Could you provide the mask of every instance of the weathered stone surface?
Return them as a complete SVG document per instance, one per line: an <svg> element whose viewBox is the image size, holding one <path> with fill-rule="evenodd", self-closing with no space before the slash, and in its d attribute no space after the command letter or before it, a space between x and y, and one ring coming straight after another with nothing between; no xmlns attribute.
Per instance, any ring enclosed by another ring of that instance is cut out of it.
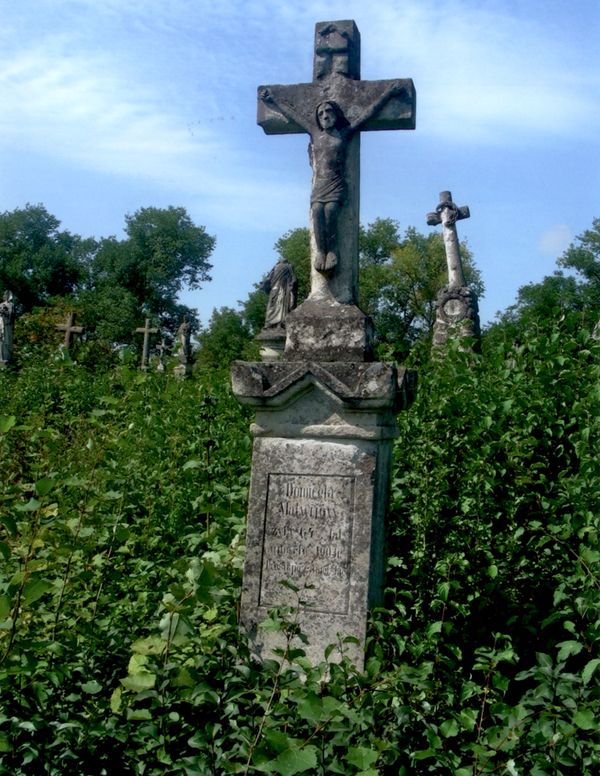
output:
<svg viewBox="0 0 600 776"><path fill-rule="evenodd" d="M389 444L366 442L352 443L335 441L260 438L255 440L248 522L247 547L241 607L242 622L249 635L257 658L270 657L274 648L285 646L281 634L263 631L258 626L271 608L286 606L298 607L294 617L308 640L307 646L296 641L293 646L302 646L315 664L323 660L326 647L337 640L337 634L355 636L360 643L351 647L350 657L361 666L368 608L381 600L383 573L383 515L389 470ZM299 589L298 594L282 584L287 581ZM334 653L331 659L339 659L339 653Z"/></svg>
<svg viewBox="0 0 600 776"><path fill-rule="evenodd" d="M272 650L283 645L281 634L261 630L258 625L273 607L296 606L295 618L309 642L303 647L313 662L323 661L325 648L341 634L355 636L360 642L350 648L350 657L361 666L368 608L380 600L383 575L383 540L385 507L387 500L392 440L397 433L392 406L394 397L392 368L387 374L353 375L362 387L357 396L335 375L314 364L316 376L308 366L286 375L274 368L286 363L255 365L254 381L234 380L234 387L244 385L245 395L235 394L246 403L262 402L252 429L255 434L241 616L257 658L272 656ZM236 363L236 368L248 377L249 366ZM296 593L282 582L300 589Z"/></svg>
<svg viewBox="0 0 600 776"><path fill-rule="evenodd" d="M69 312L66 319L62 324L57 324L55 328L59 331L63 331L65 335L63 344L63 348L68 351L72 345L74 336L83 334L83 327L75 325L75 312Z"/></svg>
<svg viewBox="0 0 600 776"><path fill-rule="evenodd" d="M274 657L274 649L285 646L285 637L279 632L259 628L272 608L289 607L289 614L309 640L307 646L296 639L291 646L302 646L313 663L322 662L327 647L347 635L359 640L346 651L358 667L362 665L368 608L381 600L384 562L384 520L388 497L392 443L397 434L396 412L411 402L415 386L414 374L387 364L373 363L373 328L371 319L356 307L358 271L359 131L371 129L413 128L415 99L412 81L360 82L360 39L354 22L323 22L316 25L314 83L291 86L259 87L259 122L268 133L306 132L311 136L310 155L313 172L311 199L311 295L285 318L286 343L283 361L264 347L262 363L233 362L232 388L239 401L255 408L254 441L241 617L257 658ZM265 331L260 336L270 349L274 343ZM339 650L329 659L341 659Z"/></svg>
<svg viewBox="0 0 600 776"><path fill-rule="evenodd" d="M159 332L158 327L151 327L150 319L146 317L144 326L135 329L135 333L139 333L143 334L142 356L141 358L140 369L145 370L148 368L150 347L150 336Z"/></svg>
<svg viewBox="0 0 600 776"><path fill-rule="evenodd" d="M322 661L325 648L340 634L356 636L360 643L350 649L351 658L361 666L368 608L380 600L383 575L383 549L384 520L388 494L392 440L397 436L396 413L401 403L408 404L414 395L414 373L386 364L299 362L249 363L237 361L232 366L233 391L240 402L256 408L251 488L248 519L247 547L241 610L242 620L258 657L270 656L273 649L282 645L281 636L258 628L272 607L298 606L297 619L310 644L303 647L314 662ZM284 581L301 590L297 593L280 582Z"/></svg>
<svg viewBox="0 0 600 776"><path fill-rule="evenodd" d="M480 330L478 302L475 292L466 285L460 253L460 247L456 227L456 221L471 217L468 206L457 207L452 200L451 192L443 190L440 194L440 201L435 212L427 214L427 223L432 226L441 224L446 254L448 273L448 283L439 293L436 302L436 319L434 323L433 346L438 349L452 339L461 339L472 338L475 350L479 349Z"/></svg>
<svg viewBox="0 0 600 776"><path fill-rule="evenodd" d="M285 361L273 363L234 361L231 370L233 391L240 402L255 407L280 408L294 402L311 387L317 385L351 410L390 409L395 412L408 407L414 398L416 390L416 372L384 363L337 362L327 363L305 361L301 362Z"/></svg>
<svg viewBox="0 0 600 776"><path fill-rule="evenodd" d="M472 338L475 350L479 349L480 328L477 296L468 286L456 287L445 286L439 293L436 302L436 318L434 323L433 340L433 347L440 347L444 345L451 339L465 339Z"/></svg>
<svg viewBox="0 0 600 776"><path fill-rule="evenodd" d="M355 304L357 300L358 254L360 133L365 130L414 129L416 96L412 79L396 79L372 82L360 80L360 35L353 21L318 22L315 32L314 79L312 83L264 86L258 87L258 122L268 134L306 133L310 136L309 154L312 170L310 209L311 253L311 294L319 296L330 296L343 304Z"/></svg>
<svg viewBox="0 0 600 776"><path fill-rule="evenodd" d="M264 329L255 337L260 345L260 356L263 361L277 361L281 359L283 355L286 341L286 331L284 327L278 328L272 328Z"/></svg>
<svg viewBox="0 0 600 776"><path fill-rule="evenodd" d="M286 322L287 337L284 357L289 360L350 361L372 361L374 332L371 318L367 316L355 305L341 304L330 297L322 299L311 297L290 314Z"/></svg>

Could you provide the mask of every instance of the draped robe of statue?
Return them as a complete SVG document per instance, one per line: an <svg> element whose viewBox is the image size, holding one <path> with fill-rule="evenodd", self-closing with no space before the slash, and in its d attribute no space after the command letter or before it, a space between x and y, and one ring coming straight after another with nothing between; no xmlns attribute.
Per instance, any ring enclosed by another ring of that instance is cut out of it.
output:
<svg viewBox="0 0 600 776"><path fill-rule="evenodd" d="M10 291L6 291L3 300L0 304L0 363L4 364L10 361L12 353L13 332L15 316L14 305L12 301L12 295Z"/></svg>
<svg viewBox="0 0 600 776"><path fill-rule="evenodd" d="M265 328L280 327L284 326L285 319L290 311L295 308L297 299L297 279L292 265L286 259L277 263L262 286L263 290L269 294L265 319Z"/></svg>

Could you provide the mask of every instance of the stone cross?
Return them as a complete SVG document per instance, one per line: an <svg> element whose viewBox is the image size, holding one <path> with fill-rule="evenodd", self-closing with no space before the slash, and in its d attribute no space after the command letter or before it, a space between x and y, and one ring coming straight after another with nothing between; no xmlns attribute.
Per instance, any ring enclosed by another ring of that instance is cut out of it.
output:
<svg viewBox="0 0 600 776"><path fill-rule="evenodd" d="M456 227L456 221L469 218L470 214L468 206L457 207L452 200L451 192L443 190L440 194L440 201L435 212L427 214L427 224L431 226L442 224L448 271L448 288L466 287L466 283L463 271Z"/></svg>
<svg viewBox="0 0 600 776"><path fill-rule="evenodd" d="M65 332L64 343L64 347L67 351L71 348L73 337L73 335L81 335L83 332L83 327L74 325L75 321L75 313L70 311L64 323L55 325L57 330Z"/></svg>
<svg viewBox="0 0 600 776"><path fill-rule="evenodd" d="M149 361L149 347L150 335L158 333L158 328L150 328L150 319L146 317L144 327L139 327L134 331L137 333L143 333L144 336L142 353L141 366L143 370L147 369Z"/></svg>
<svg viewBox="0 0 600 776"><path fill-rule="evenodd" d="M262 86L258 88L258 122L267 134L306 133L310 135L309 156L312 168L311 212L311 297L329 299L345 304L355 304L358 295L359 166L360 132L389 129L414 129L416 97L412 79L372 81L360 81L360 36L354 21L321 22L316 24L313 81L305 84Z"/></svg>

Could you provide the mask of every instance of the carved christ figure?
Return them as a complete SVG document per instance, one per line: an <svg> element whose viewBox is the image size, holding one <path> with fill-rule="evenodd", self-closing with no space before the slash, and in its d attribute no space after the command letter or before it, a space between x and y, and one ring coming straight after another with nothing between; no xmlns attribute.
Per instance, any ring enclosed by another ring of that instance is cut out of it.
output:
<svg viewBox="0 0 600 776"><path fill-rule="evenodd" d="M346 200L347 194L346 157L349 142L353 135L381 109L390 98L403 92L405 88L400 81L393 81L376 101L351 122L347 120L338 104L330 99L317 103L312 120L308 119L286 99L276 99L268 86L260 90L259 97L264 102L274 104L280 112L303 128L310 135L309 158L313 172L311 198L311 219L316 246L315 269L327 274L332 272L338 261L338 215Z"/></svg>

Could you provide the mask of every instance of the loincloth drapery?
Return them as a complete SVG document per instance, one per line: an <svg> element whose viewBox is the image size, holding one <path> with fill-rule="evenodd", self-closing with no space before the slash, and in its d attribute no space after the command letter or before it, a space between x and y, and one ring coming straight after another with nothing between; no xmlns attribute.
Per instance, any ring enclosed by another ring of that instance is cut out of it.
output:
<svg viewBox="0 0 600 776"><path fill-rule="evenodd" d="M341 204L346 200L346 185L344 180L340 175L335 177L321 178L317 177L314 181L314 185L311 194L311 205L315 203L326 203L335 202Z"/></svg>

